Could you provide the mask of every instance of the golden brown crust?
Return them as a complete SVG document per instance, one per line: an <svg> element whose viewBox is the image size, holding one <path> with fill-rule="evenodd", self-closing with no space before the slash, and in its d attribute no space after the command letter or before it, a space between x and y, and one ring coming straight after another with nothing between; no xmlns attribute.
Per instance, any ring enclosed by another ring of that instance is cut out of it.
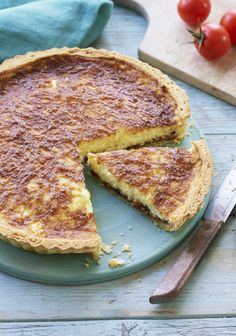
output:
<svg viewBox="0 0 236 336"><path fill-rule="evenodd" d="M170 231L177 230L181 227L188 218L192 218L202 206L211 182L213 171L213 163L208 149L204 140L191 142L193 146L191 150L187 150L182 148L143 148L129 151L123 150L97 154L88 154L88 161L92 169L101 179L103 183L111 184L113 189L117 189L126 196L133 205L146 213L148 206L151 217L157 219L161 217L163 221L157 223L163 228ZM140 207L141 199L145 199Z"/></svg>
<svg viewBox="0 0 236 336"><path fill-rule="evenodd" d="M42 254L60 254L83 253L99 253L101 244L101 239L97 233L85 233L81 236L79 240L63 239L58 239L42 238L29 235L12 229L13 228L1 227L0 238L10 243L14 246L22 248L29 251L33 251Z"/></svg>
<svg viewBox="0 0 236 336"><path fill-rule="evenodd" d="M212 181L213 171L214 173L213 162L210 152L206 143L203 139L199 141L192 141L191 155L195 161L200 162L200 164L195 166L193 173L193 179L191 182L191 187L189 190L186 198L184 204L173 212L170 217L170 221L175 222L175 226L170 228L167 223L160 224L160 226L167 230L173 231L179 229L187 219L192 218L202 207Z"/></svg>
<svg viewBox="0 0 236 336"><path fill-rule="evenodd" d="M96 231L94 218L80 209L72 212L64 210L72 201L72 196L60 186L59 190L54 190L58 184L58 175L75 183L84 183L81 166L75 152L76 146L82 141L107 136L116 132L118 128L136 131L141 129L170 126L184 126L189 114L188 99L183 90L179 88L166 76L159 71L137 60L104 50L63 48L30 53L7 60L0 67L0 84L1 92L0 101L2 113L0 114L1 142L0 146L1 162L1 188L0 204L8 223L0 227L0 236L13 244L42 253L65 253L92 252L99 247L100 239ZM44 227L44 238L32 235L24 231L29 223L24 218L15 216L14 210L24 211L21 206L28 207L36 209L33 214L32 222L40 222ZM77 66L81 74L81 85L87 90L77 93L78 78L74 70ZM38 185L36 201L27 188L29 183ZM65 231L69 228L81 237L68 239ZM122 100L125 104L117 114L117 109ZM115 78L116 87L112 88L109 82ZM56 221L62 214L65 218L60 224ZM44 197L50 194L50 202L43 202ZM68 168L64 158L71 162L73 167ZM78 101L81 101L82 110L78 112ZM102 77L107 75L104 81L98 74L103 69ZM121 92L123 83L128 94ZM102 92L99 88L99 83L106 89ZM95 106L99 110L91 110L91 106ZM59 208L63 208L63 213L60 212ZM57 233L55 227L60 227ZM79 169L75 168L75 161ZM135 107L136 113L132 113ZM42 211L44 207L45 216Z"/></svg>

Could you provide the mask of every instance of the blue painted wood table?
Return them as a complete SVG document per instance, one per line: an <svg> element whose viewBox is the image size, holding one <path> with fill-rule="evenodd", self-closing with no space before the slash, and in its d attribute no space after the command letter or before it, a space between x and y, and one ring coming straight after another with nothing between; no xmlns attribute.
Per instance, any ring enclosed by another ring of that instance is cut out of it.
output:
<svg viewBox="0 0 236 336"><path fill-rule="evenodd" d="M137 274L114 281L86 286L56 286L42 285L13 278L0 272L0 296L1 300L0 309L0 335L8 336L12 335L21 336L37 335L44 336L64 335L69 336L82 335L125 336L188 335L236 335L236 217L232 215L215 241L189 283L175 302L154 306L149 304L148 298L160 280L177 256L182 247L157 264ZM177 80L178 84L186 90L190 98L192 114L201 127L206 136L214 157L215 163L213 194L227 172L236 160L236 108L227 104ZM146 28L145 20L137 14L127 9L115 7L113 15L106 29L100 39L95 43L95 47L121 52L137 57L137 49Z"/></svg>

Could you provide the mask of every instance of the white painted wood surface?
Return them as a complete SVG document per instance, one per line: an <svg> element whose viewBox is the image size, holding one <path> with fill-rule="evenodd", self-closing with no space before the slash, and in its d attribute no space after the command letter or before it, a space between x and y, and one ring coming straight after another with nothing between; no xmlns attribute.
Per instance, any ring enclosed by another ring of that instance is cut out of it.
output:
<svg viewBox="0 0 236 336"><path fill-rule="evenodd" d="M149 304L148 298L177 255L177 251L161 262L143 271L116 281L87 286L76 286L72 287L64 286L50 286L37 284L15 279L4 274L0 274L0 295L1 299L0 312L0 321L34 321L51 320L58 321L62 320L134 318L188 318L236 316L236 217L231 217L203 260L193 277L175 302L154 306Z"/></svg>
<svg viewBox="0 0 236 336"><path fill-rule="evenodd" d="M215 241L191 280L178 299L172 303L154 306L149 304L148 298L179 252L177 251L161 262L137 274L115 281L87 286L49 286L32 283L16 279L0 272L0 335L49 336L60 335L72 336L85 335L98 335L111 336L121 335L121 322L115 319L149 319L145 321L127 321L127 326L132 326L133 322L139 323L141 330L137 329L130 332L130 336L145 335L151 336L158 335L157 330L163 335L181 336L235 335L236 299L236 218L232 215ZM214 190L216 190L227 171L236 160L236 108L225 103L178 80L179 85L185 88L189 96L194 117L205 133L214 157L216 175L214 181ZM95 46L125 53L133 56L137 56L137 48L142 38L146 28L145 20L132 11L121 8L115 8L113 15L105 31L95 44ZM78 320L107 319L112 321L74 322ZM222 319L226 316L232 317L228 319Z"/></svg>
<svg viewBox="0 0 236 336"><path fill-rule="evenodd" d="M210 336L231 336L236 334L236 318L222 318L220 319L203 319L195 320L191 319L181 320L182 319L174 320L157 320L153 321L147 320L138 320L92 321L66 322L60 322L54 323L50 322L42 323L5 323L0 332L0 336L57 336L61 335L70 336L121 336L155 336L159 335L168 336Z"/></svg>
<svg viewBox="0 0 236 336"><path fill-rule="evenodd" d="M139 47L139 55L141 59L157 67L167 73L176 77L232 104L236 105L236 48L231 48L229 52L223 58L210 62L201 57L190 42L193 40L190 34L186 29L186 24L182 22L177 13L177 6L178 0L118 0L115 2L128 6L137 10L144 14L148 21L148 26L144 37ZM214 0L212 3L211 13L207 19L208 22L214 22L218 23L223 14L228 10L235 9L235 0Z"/></svg>

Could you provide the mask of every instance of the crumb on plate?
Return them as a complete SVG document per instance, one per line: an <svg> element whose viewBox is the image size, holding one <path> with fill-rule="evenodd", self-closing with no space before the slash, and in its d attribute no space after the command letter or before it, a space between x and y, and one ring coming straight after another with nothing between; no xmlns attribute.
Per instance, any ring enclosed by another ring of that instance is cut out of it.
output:
<svg viewBox="0 0 236 336"><path fill-rule="evenodd" d="M117 268L122 266L126 264L124 260L122 259L115 258L111 258L108 263L109 267L112 268Z"/></svg>
<svg viewBox="0 0 236 336"><path fill-rule="evenodd" d="M129 244L125 244L122 246L122 250L120 251L125 252L132 252L132 249L130 245Z"/></svg>
<svg viewBox="0 0 236 336"><path fill-rule="evenodd" d="M102 252L106 252L104 253L109 254L112 252L112 246L104 243L105 242L102 242L101 247Z"/></svg>

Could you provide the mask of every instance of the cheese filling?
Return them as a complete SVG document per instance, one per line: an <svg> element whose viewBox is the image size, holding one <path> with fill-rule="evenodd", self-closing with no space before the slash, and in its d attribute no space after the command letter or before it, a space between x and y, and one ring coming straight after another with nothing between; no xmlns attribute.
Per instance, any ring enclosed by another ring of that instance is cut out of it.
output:
<svg viewBox="0 0 236 336"><path fill-rule="evenodd" d="M142 145L148 142L161 139L170 139L172 134L175 141L179 141L185 136L186 126L185 122L179 125L164 127L160 128L160 127L146 129L135 131L128 131L124 129L119 130L116 134L113 134L104 138L93 140L80 142L79 145L81 157L85 157L89 152L96 153L114 150L119 149L123 149L138 145Z"/></svg>
<svg viewBox="0 0 236 336"><path fill-rule="evenodd" d="M133 187L131 188L126 182L122 181L121 181L110 173L109 169L101 164L98 164L95 157L94 158L93 154L89 154L88 157L88 162L92 169L98 176L103 182L107 183L113 188L120 191L121 193L127 197L129 201L134 202L138 202L147 207L149 210L152 216L160 218L161 220L165 220L164 219L161 214L157 210L153 204L152 200L152 196L150 192L150 194L145 194L139 191L137 188Z"/></svg>

